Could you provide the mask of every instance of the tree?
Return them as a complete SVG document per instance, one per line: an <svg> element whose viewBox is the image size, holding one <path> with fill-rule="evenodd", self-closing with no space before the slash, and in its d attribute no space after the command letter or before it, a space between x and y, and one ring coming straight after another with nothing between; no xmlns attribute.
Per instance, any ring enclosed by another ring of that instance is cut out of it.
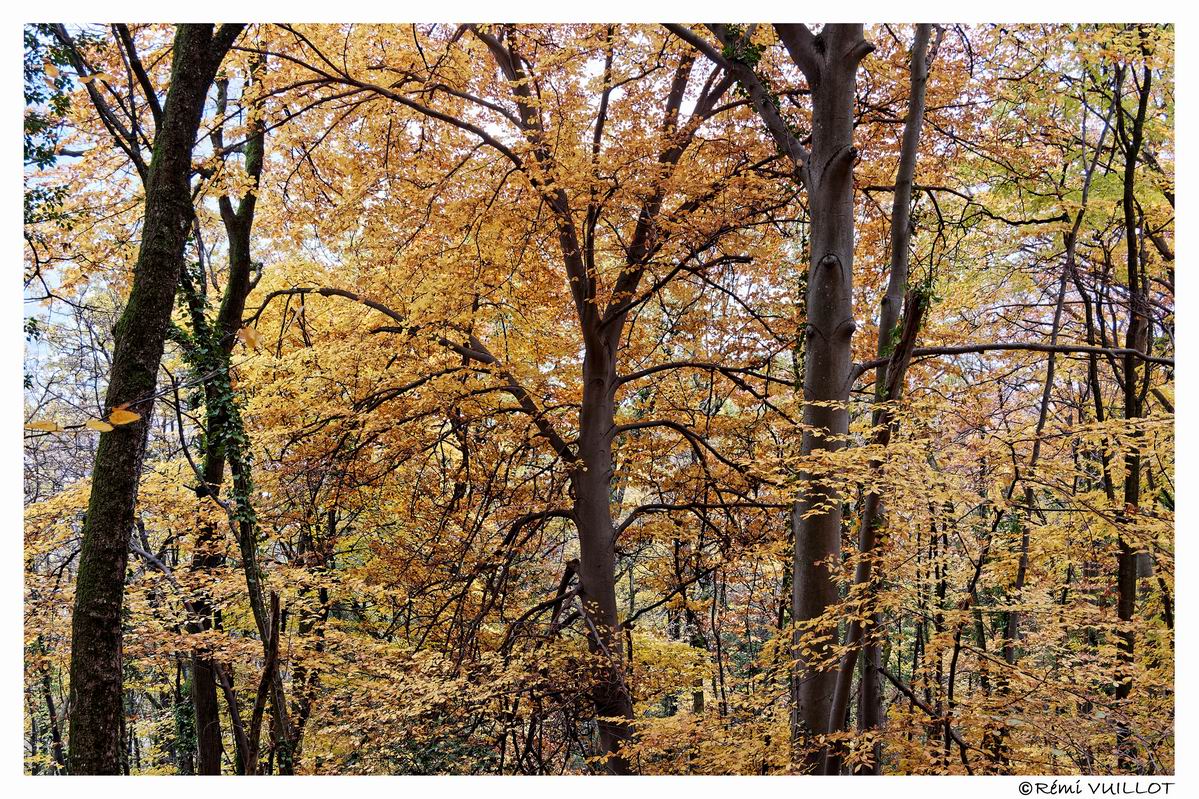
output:
<svg viewBox="0 0 1199 799"><path fill-rule="evenodd" d="M712 26L725 51L719 54L679 26L671 28L703 49L741 81L778 146L792 161L794 174L807 190L810 219L809 266L804 310L806 315L805 356L803 373L804 431L801 454L820 464L819 454L843 447L848 430L848 400L851 386L853 319L853 167L858 154L853 145L854 102L858 64L874 47L864 39L862 25L829 24L816 36L803 24L776 25L778 35L795 65L804 73L812 96L810 153L780 114L774 97L753 70L752 50L739 33L724 26ZM820 466L798 475L803 488L793 510L792 618L816 639L827 638L827 613L839 600L833 567L840 555L842 507L836 487ZM822 759L810 742L828 732L836 675L829 645L805 646L797 636L796 652L801 668L794 677L792 736L809 768L817 768Z"/></svg>
<svg viewBox="0 0 1199 799"><path fill-rule="evenodd" d="M137 419L102 433L92 473L104 478L93 483L84 530L72 628L69 769L73 774L114 774L120 772L120 721L123 715L121 644L121 614L129 540L160 361L183 258L183 251L191 215L190 186L191 154L207 93L222 59L242 26L180 25L175 39L171 81L145 178L145 220L141 248L130 295L114 335L114 351L105 400L106 408L137 415Z"/></svg>

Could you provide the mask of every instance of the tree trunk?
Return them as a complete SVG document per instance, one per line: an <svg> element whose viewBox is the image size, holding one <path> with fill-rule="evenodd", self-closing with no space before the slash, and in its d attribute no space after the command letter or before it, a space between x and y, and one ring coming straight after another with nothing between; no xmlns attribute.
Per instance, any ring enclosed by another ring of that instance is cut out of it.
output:
<svg viewBox="0 0 1199 799"><path fill-rule="evenodd" d="M878 394L884 402L893 402L900 397L906 373L928 305L928 295L921 290L909 291L900 339L889 358L885 383ZM878 490L869 490L865 497L861 514L859 547L862 557L855 570L855 584L866 591L864 606L869 609L878 588L878 576L873 568L882 520L882 499ZM834 733L845 728L853 675L865 631L863 623L856 619L847 625L845 644L848 650L840 661L827 729ZM896 423L891 409L881 405L876 409L872 442L883 451L888 446ZM870 667L878 662L878 650L876 645L872 653L867 652L862 680L879 675ZM830 775L840 773L840 753L831 752L824 765L824 773ZM869 463L869 473L876 485L885 464L882 459L874 458ZM881 707L875 706L867 710L876 727L881 720ZM877 629L878 615L871 611L873 622Z"/></svg>
<svg viewBox="0 0 1199 799"><path fill-rule="evenodd" d="M911 203L925 107L926 88L929 75L929 42L932 31L931 24L917 24L911 51L909 108L903 133L892 208L890 269L887 288L881 304L877 346L879 358L890 356L895 344L893 332L900 322L900 308L907 291L909 271L909 253L912 234ZM871 632L864 645L859 694L858 730L864 732L880 729L883 720L882 697L879 670L882 664L878 634L881 629L881 616L872 613ZM887 367L880 365L875 374L875 402L886 402ZM881 744L875 743L872 767L858 773L881 774ZM874 548L873 532L863 527L860 549L865 554ZM884 422L882 408L875 408L872 421L877 426Z"/></svg>
<svg viewBox="0 0 1199 799"><path fill-rule="evenodd" d="M192 209L190 188L191 156L206 96L222 57L241 26L223 26L214 37L212 25L180 25L175 36L171 81L147 176L143 235L129 299L114 332L114 350L106 398L106 410L125 405L142 416L138 421L101 434L93 467L93 481L83 533L72 626L70 681L70 729L68 762L72 774L117 774L121 767L122 674L121 657L121 619L130 532L134 525L134 509L153 407L153 395L181 269Z"/></svg>
<svg viewBox="0 0 1199 799"><path fill-rule="evenodd" d="M584 606L591 650L600 663L593 690L601 752L609 754L604 768L612 774L628 774L632 771L626 759L615 753L631 735L632 701L627 686L615 588L615 528L611 514L610 493L613 470L612 441L615 424L615 343L610 336L589 337L583 365L583 398L580 413L577 466L571 472L575 498L574 513L580 540L580 598Z"/></svg>
<svg viewBox="0 0 1199 799"><path fill-rule="evenodd" d="M1117 109L1117 130L1125 146L1123 200L1124 224L1127 243L1127 269L1129 300L1129 316L1125 344L1126 349L1149 352L1149 331L1140 269L1135 192L1136 164L1141 146L1152 77L1151 69L1146 65L1139 87L1138 107L1130 135L1126 137L1123 109ZM1132 627L1135 611L1137 587L1137 547L1121 532L1118 543L1117 570L1117 614L1121 625L1118 646L1120 666L1115 697L1119 701L1127 700L1133 690L1131 671L1135 654L1135 632ZM1134 525L1140 502L1141 455L1134 446L1125 456L1124 506L1118 518L1120 527ZM1126 354L1123 365L1124 418L1129 421L1142 415L1142 395L1138 379L1137 358ZM1118 768L1130 772L1135 766L1136 744L1126 723L1119 722L1116 736ZM1117 80L1116 103L1120 102L1121 86ZM1150 364L1144 365L1146 384Z"/></svg>
<svg viewBox="0 0 1199 799"><path fill-rule="evenodd" d="M48 662L42 665L41 684L44 699L47 709L49 730L51 743L50 752L53 763L54 773L63 773L67 764L58 713L54 701L50 672ZM45 644L39 636L38 646L42 655L46 655Z"/></svg>
<svg viewBox="0 0 1199 799"><path fill-rule="evenodd" d="M203 503L209 495L218 496L223 483L228 453L226 443L245 432L235 412L230 384L230 357L252 285L251 237L259 182L263 166L264 132L262 121L259 117L251 123L251 134L243 145L246 171L253 185L235 210L228 196L220 197L219 204L228 242L229 273L217 319L211 330L204 317L204 307L197 296L192 303L193 335L215 364L204 362L200 372L216 372L204 385L207 436L201 475L204 484L199 498ZM222 746L215 666L205 651L193 652L192 697L196 718L198 774L220 775ZM193 571L210 572L222 565L224 558L219 550L220 534L214 525L204 525L198 537L191 567ZM211 628L213 607L202 597L195 602L197 618L189 628L192 633ZM218 87L218 115L225 112L224 80ZM214 137L218 147L224 145L218 130Z"/></svg>
<svg viewBox="0 0 1199 799"><path fill-rule="evenodd" d="M848 403L852 362L851 342L855 327L852 304L852 272L854 243L853 168L857 153L852 143L856 72L859 61L870 49L860 24L827 24L816 39L824 44L814 49L820 62L816 75L809 74L813 99L811 156L804 168L811 218L811 242L807 300L807 346L803 388L805 432L800 446L804 457L842 449L848 429ZM818 645L807 655L798 646L805 624L815 632L836 634L835 621L824 617L839 598L833 571L840 565L842 502L833 482L815 471L799 474L805 486L793 507L792 526L794 536L792 617L800 626L796 641L799 670L793 714L793 735L802 754L801 767L808 771L819 767L823 756L807 743L812 736L826 734L837 672L827 644Z"/></svg>
<svg viewBox="0 0 1199 799"><path fill-rule="evenodd" d="M826 24L817 36L803 24L779 23L773 27L796 66L805 74L812 96L811 153L783 117L770 89L755 73L755 63L744 58L745 30L733 25L707 25L724 47L719 51L684 26L666 26L728 71L740 84L780 151L792 161L794 177L807 187L810 219L810 264L807 277L805 351L803 390L805 431L800 454L807 457L841 449L848 429L848 402L852 370L852 268L854 241L853 168L857 153L852 144L857 67L874 48L864 38L862 24ZM836 621L824 615L840 599L833 573L840 563L841 497L823 470L799 473L803 486L791 513L793 545L792 620L797 624L794 643L797 664L792 681L791 733L793 758L801 771L819 770L825 757L812 740L827 731L836 678L836 663L829 644L817 644L806 653L801 645L805 634L836 636Z"/></svg>

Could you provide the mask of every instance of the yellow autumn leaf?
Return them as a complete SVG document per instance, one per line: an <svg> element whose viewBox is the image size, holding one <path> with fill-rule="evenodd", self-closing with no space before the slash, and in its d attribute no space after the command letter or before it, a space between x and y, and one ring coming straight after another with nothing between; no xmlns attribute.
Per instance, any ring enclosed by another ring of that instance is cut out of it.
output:
<svg viewBox="0 0 1199 799"><path fill-rule="evenodd" d="M49 77L53 79L59 77L60 72L56 66L51 61L47 60L43 65L44 73Z"/></svg>
<svg viewBox="0 0 1199 799"><path fill-rule="evenodd" d="M25 429L30 430L50 432L57 432L62 430L62 428L58 423L51 421L36 421L25 424Z"/></svg>
<svg viewBox="0 0 1199 799"><path fill-rule="evenodd" d="M121 408L116 408L109 414L108 421L114 425L122 425L134 422L141 418L138 413Z"/></svg>
<svg viewBox="0 0 1199 799"><path fill-rule="evenodd" d="M95 419L89 419L85 424L86 427L101 432L108 432L114 430L113 425L101 420Z"/></svg>

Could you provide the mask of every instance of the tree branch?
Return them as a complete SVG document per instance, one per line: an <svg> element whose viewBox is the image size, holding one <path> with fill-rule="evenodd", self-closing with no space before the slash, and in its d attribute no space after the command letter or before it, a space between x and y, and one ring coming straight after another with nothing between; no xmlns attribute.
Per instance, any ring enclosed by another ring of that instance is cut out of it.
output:
<svg viewBox="0 0 1199 799"><path fill-rule="evenodd" d="M1146 354L1134 349L1080 345L1065 345L1010 342L1012 343L989 343L920 347L913 349L911 357L918 358L946 355L974 354L1004 351L1028 351L1054 353L1096 354L1114 356L1128 356L1149 362L1170 366L1174 366L1174 359ZM877 358L856 365L851 379L856 380L865 372L888 363L889 358Z"/></svg>

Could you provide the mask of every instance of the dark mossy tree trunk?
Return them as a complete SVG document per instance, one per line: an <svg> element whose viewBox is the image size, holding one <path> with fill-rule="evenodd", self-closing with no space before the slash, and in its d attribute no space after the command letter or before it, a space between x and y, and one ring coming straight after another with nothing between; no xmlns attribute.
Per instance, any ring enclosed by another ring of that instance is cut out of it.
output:
<svg viewBox="0 0 1199 799"><path fill-rule="evenodd" d="M114 330L114 350L104 410L127 406L142 418L101 434L94 463L92 486L83 534L72 626L69 711L70 723L68 762L72 774L115 774L120 773L122 704L121 618L130 534L134 526L134 510L150 424L158 372L182 266L186 239L193 213L190 187L191 157L205 101L219 64L243 25L178 25L174 43L171 81L146 176L143 235L128 302Z"/></svg>

